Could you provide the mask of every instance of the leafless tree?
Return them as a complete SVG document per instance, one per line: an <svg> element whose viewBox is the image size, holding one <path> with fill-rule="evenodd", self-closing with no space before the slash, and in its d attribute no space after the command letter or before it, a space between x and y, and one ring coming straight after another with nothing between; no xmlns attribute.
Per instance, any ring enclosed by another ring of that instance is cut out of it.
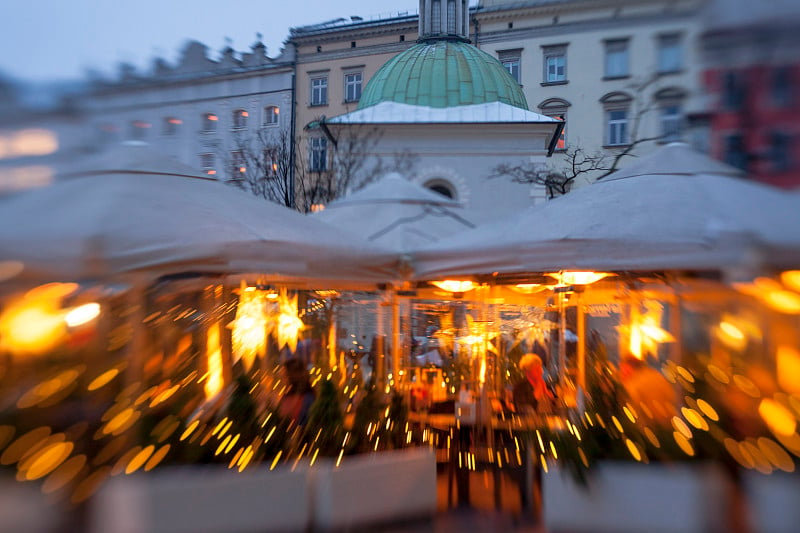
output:
<svg viewBox="0 0 800 533"><path fill-rule="evenodd" d="M560 167L549 165L543 167L530 164L512 165L504 163L494 167L490 179L504 177L509 178L516 183L545 186L548 199L568 193L578 177L585 176L594 180L600 180L614 173L624 158L634 156L633 152L637 146L661 139L663 135L651 136L642 136L640 130L642 121L646 115L655 109L656 103L650 96L648 90L659 78L654 75L642 80L634 81L629 87L633 94L631 106L632 114L629 124L628 141L626 145L608 150L598 149L592 150L582 146L567 145L564 155L565 164Z"/></svg>

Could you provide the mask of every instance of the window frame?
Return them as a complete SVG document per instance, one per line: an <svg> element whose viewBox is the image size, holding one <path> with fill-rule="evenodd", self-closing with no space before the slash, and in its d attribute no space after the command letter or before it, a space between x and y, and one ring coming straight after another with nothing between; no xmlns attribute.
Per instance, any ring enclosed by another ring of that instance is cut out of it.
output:
<svg viewBox="0 0 800 533"><path fill-rule="evenodd" d="M604 40L604 79L622 79L630 77L630 38L615 38ZM615 58L622 58L618 61L611 61Z"/></svg>
<svg viewBox="0 0 800 533"><path fill-rule="evenodd" d="M201 119L202 123L201 128L201 133L210 134L218 132L218 126L219 118L217 114L210 112L206 112L201 115Z"/></svg>
<svg viewBox="0 0 800 533"><path fill-rule="evenodd" d="M657 74L672 74L682 72L684 60L683 53L683 41L681 33L669 33L657 35ZM669 51L674 51L674 57L669 55Z"/></svg>
<svg viewBox="0 0 800 533"><path fill-rule="evenodd" d="M247 128L248 121L249 117L249 113L245 108L240 108L234 110L231 114L232 121L232 125L231 129L236 130L243 130Z"/></svg>
<svg viewBox="0 0 800 533"><path fill-rule="evenodd" d="M363 72L359 70L359 71L344 72L344 103L354 103L360 100L363 90ZM352 81L347 78L358 76L358 81ZM351 98L350 87L354 87L354 92Z"/></svg>
<svg viewBox="0 0 800 533"><path fill-rule="evenodd" d="M244 150L240 149L235 150L231 150L231 156L230 177L232 180L241 179L245 176L247 169L247 159Z"/></svg>
<svg viewBox="0 0 800 533"><path fill-rule="evenodd" d="M542 45L543 59L543 79L542 86L551 85L564 84L568 82L567 44L559 44L557 45ZM554 77L550 79L550 63L551 59L556 61L554 72ZM559 66L563 71L560 77L558 72ZM562 63L561 66L556 62L560 59Z"/></svg>
<svg viewBox="0 0 800 533"><path fill-rule="evenodd" d="M323 75L315 75L310 78L310 106L314 107L317 106L323 106L328 105L328 74Z"/></svg>
<svg viewBox="0 0 800 533"><path fill-rule="evenodd" d="M522 85L521 70L521 61L522 49L514 49L512 50L498 50L497 53L498 59L504 67L515 80L518 84Z"/></svg>
<svg viewBox="0 0 800 533"><path fill-rule="evenodd" d="M216 166L216 158L214 152L203 152L199 154L200 158L200 165L202 170L205 174L212 175L217 175Z"/></svg>
<svg viewBox="0 0 800 533"><path fill-rule="evenodd" d="M312 137L309 142L309 169L313 172L326 172L328 168L327 138L321 136L317 137Z"/></svg>
<svg viewBox="0 0 800 533"><path fill-rule="evenodd" d="M263 106L262 126L275 126L279 124L280 118L280 106L274 105Z"/></svg>

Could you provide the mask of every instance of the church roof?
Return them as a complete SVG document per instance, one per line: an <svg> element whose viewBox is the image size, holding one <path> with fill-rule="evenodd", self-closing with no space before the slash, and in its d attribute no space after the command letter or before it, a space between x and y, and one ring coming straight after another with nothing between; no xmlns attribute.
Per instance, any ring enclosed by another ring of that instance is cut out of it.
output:
<svg viewBox="0 0 800 533"><path fill-rule="evenodd" d="M519 84L496 58L467 43L456 40L437 40L432 42L419 43L388 61L370 80L361 97L358 108L363 109L386 101L436 108L443 108L493 102L500 102L522 109L528 110L527 102Z"/></svg>

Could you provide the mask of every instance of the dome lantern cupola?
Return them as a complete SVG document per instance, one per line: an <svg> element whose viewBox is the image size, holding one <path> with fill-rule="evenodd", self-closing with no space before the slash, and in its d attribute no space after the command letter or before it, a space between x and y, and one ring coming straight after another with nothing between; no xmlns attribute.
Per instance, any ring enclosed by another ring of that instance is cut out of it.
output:
<svg viewBox="0 0 800 533"><path fill-rule="evenodd" d="M443 39L469 41L469 12L467 0L420 0L419 15L419 41L424 42Z"/></svg>

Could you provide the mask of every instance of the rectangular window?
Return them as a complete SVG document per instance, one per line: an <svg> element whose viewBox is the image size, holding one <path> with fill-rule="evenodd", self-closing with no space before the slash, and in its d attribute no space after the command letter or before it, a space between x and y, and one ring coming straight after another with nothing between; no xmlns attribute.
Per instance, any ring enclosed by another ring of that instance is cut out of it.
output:
<svg viewBox="0 0 800 533"><path fill-rule="evenodd" d="M356 102L360 100L362 89L362 73L358 72L359 73L351 73L345 74L345 102Z"/></svg>
<svg viewBox="0 0 800 533"><path fill-rule="evenodd" d="M682 69L682 53L680 36L677 34L671 34L669 35L662 35L658 37L658 49L657 54L658 72L664 74L678 72Z"/></svg>
<svg viewBox="0 0 800 533"><path fill-rule="evenodd" d="M520 83L520 59L508 59L506 60L502 60L502 64L517 83Z"/></svg>
<svg viewBox="0 0 800 533"><path fill-rule="evenodd" d="M679 105L666 105L661 108L661 130L662 140L665 142L679 141L681 139L682 121L681 111Z"/></svg>
<svg viewBox="0 0 800 533"><path fill-rule="evenodd" d="M744 103L746 90L744 80L735 72L728 72L724 74L723 85L723 91L722 102L725 109L732 110L739 110Z"/></svg>
<svg viewBox="0 0 800 533"><path fill-rule="evenodd" d="M321 172L327 170L327 139L323 137L316 137L311 139L310 154L310 166L312 171Z"/></svg>
<svg viewBox="0 0 800 533"><path fill-rule="evenodd" d="M431 11L431 33L435 35L436 34L442 33L441 14L441 0L433 0Z"/></svg>
<svg viewBox="0 0 800 533"><path fill-rule="evenodd" d="M743 170L747 170L747 157L742 136L739 134L732 134L725 137L724 142L724 152L723 157L724 161L730 165Z"/></svg>
<svg viewBox="0 0 800 533"><path fill-rule="evenodd" d="M629 76L629 62L628 39L618 39L616 40L610 40L605 42L605 78L617 78Z"/></svg>
<svg viewBox="0 0 800 533"><path fill-rule="evenodd" d="M131 123L130 131L130 135L131 139L136 140L141 140L145 139L147 130L151 127L151 124L145 121L137 120Z"/></svg>
<svg viewBox="0 0 800 533"><path fill-rule="evenodd" d="M772 71L771 90L771 99L774 105L778 107L790 107L792 104L793 87L792 78L792 69L788 66L777 67Z"/></svg>
<svg viewBox="0 0 800 533"><path fill-rule="evenodd" d="M278 173L278 157L277 150L272 149L268 149L263 151L264 174L267 179L273 179L277 177Z"/></svg>
<svg viewBox="0 0 800 533"><path fill-rule="evenodd" d="M447 5L447 32L452 35L456 33L456 11L455 0L448 0Z"/></svg>
<svg viewBox="0 0 800 533"><path fill-rule="evenodd" d="M279 118L280 110L278 106L268 106L264 108L263 123L265 125L274 125L278 124Z"/></svg>
<svg viewBox="0 0 800 533"><path fill-rule="evenodd" d="M216 114L210 113L205 113L202 118L202 131L205 133L209 133L216 132L217 128L218 118Z"/></svg>
<svg viewBox="0 0 800 533"><path fill-rule="evenodd" d="M520 67L521 61L521 55L522 49L517 49L513 50L502 50L497 52L499 61L500 61L512 77L519 83L521 83Z"/></svg>
<svg viewBox="0 0 800 533"><path fill-rule="evenodd" d="M182 124L181 120L175 117L167 117L164 119L162 133L163 135L172 136L178 133L178 127Z"/></svg>
<svg viewBox="0 0 800 533"><path fill-rule="evenodd" d="M772 132L770 136L770 159L773 172L784 172L792 169L791 156L791 136L782 132Z"/></svg>
<svg viewBox="0 0 800 533"><path fill-rule="evenodd" d="M328 77L323 77L313 78L311 81L311 106L327 105L328 101Z"/></svg>
<svg viewBox="0 0 800 533"><path fill-rule="evenodd" d="M238 109L233 112L232 116L233 128L236 129L244 129L247 125L247 121L249 114L246 110Z"/></svg>
<svg viewBox="0 0 800 533"><path fill-rule="evenodd" d="M543 47L544 78L544 83L561 83L566 82L566 45L560 45L556 46L547 46Z"/></svg>
<svg viewBox="0 0 800 533"><path fill-rule="evenodd" d="M215 164L215 157L214 153L201 153L200 156L200 161L202 170L207 174L212 175L216 175Z"/></svg>
<svg viewBox="0 0 800 533"><path fill-rule="evenodd" d="M627 110L611 110L607 112L607 145L611 146L626 145L628 142L628 123Z"/></svg>
<svg viewBox="0 0 800 533"><path fill-rule="evenodd" d="M243 150L236 150L231 152L231 179L239 179L243 178L247 170L246 165L246 160L245 155Z"/></svg>

